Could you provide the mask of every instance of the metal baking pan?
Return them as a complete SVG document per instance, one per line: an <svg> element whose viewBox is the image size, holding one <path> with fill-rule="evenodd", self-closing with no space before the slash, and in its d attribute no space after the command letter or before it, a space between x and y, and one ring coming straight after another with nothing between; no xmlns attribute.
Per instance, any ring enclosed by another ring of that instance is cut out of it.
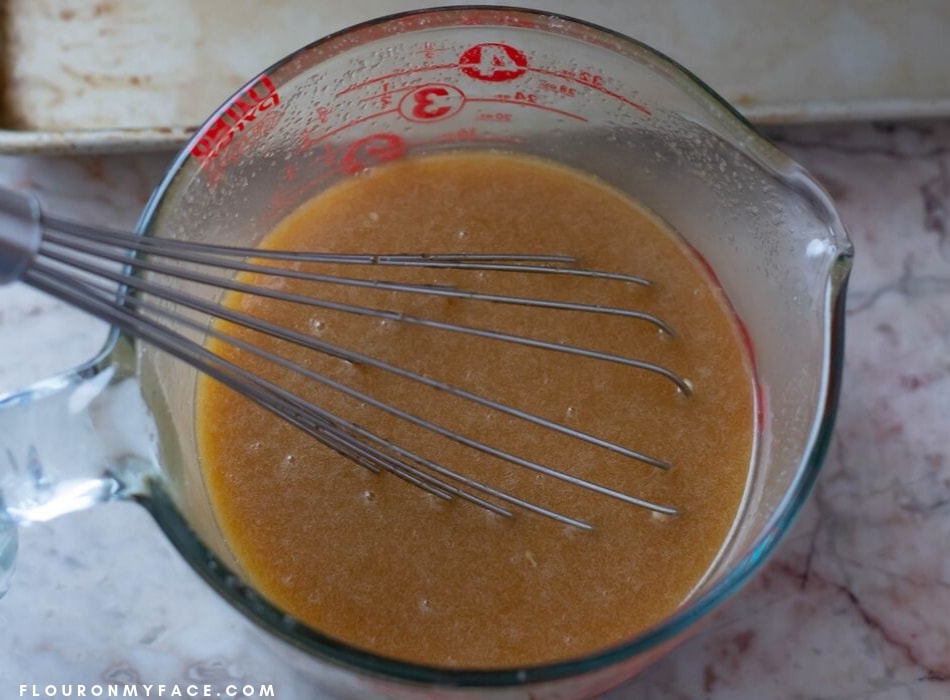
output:
<svg viewBox="0 0 950 700"><path fill-rule="evenodd" d="M248 79L291 50L352 23L384 14L444 3L397 0L0 0L0 153L122 152L180 147L205 116ZM891 119L950 115L950 4L944 0L799 0L596 0L522 0L513 4L568 14L616 29L658 48L690 68L757 123L789 123L850 119Z"/></svg>

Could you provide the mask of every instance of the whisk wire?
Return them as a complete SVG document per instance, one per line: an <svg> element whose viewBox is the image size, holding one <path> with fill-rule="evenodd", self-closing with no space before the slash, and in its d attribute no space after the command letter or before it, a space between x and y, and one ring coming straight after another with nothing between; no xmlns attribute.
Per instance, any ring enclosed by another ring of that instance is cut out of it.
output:
<svg viewBox="0 0 950 700"><path fill-rule="evenodd" d="M662 365L591 349L407 314L400 311L338 302L235 281L233 275L240 272L313 282L540 308L620 316L652 324L665 334L674 335L672 327L654 315L634 309L474 291L444 284L415 284L300 270L298 263L434 268L497 273L561 275L649 286L650 281L638 276L579 267L574 257L558 255L471 253L458 254L418 253L366 254L272 251L137 236L43 215L34 201L9 194L1 202L10 227L0 241L4 282L14 277L106 321L250 398L353 462L375 472L386 471L441 499L459 498L509 518L514 506L587 531L591 524L491 486L430 459L334 413L212 351L178 329L219 341L391 416L484 455L587 490L663 514L676 515L676 508L654 503L502 449L419 416L227 332L208 319L217 319L354 364L371 367L661 469L670 469L668 462L463 388L223 306L155 280L164 277L233 292L404 323L611 362L654 373L671 381L684 396L692 395L690 382ZM263 264L259 261L292 261L294 268ZM194 268L216 268L215 275Z"/></svg>
<svg viewBox="0 0 950 700"><path fill-rule="evenodd" d="M173 257L178 262L186 262L244 272L256 273L305 281L329 283L391 291L421 293L431 295L534 307L596 313L636 319L650 323L669 335L674 335L674 330L662 320L651 314L635 310L608 306L484 293L463 290L447 285L416 285L316 273L230 260L234 255L222 255L215 250L198 252L197 244L176 247L174 256L155 245L123 244L116 241L115 234L94 236L97 243L145 252L158 257ZM463 269L529 272L554 274L583 273L587 276L607 278L648 285L642 278L596 271L507 264L473 264ZM369 263L359 263L396 265L396 260L402 260L398 265L459 269L462 263L445 260L437 260L415 255L371 256ZM51 231L45 236L49 241L64 244L64 238ZM319 262L338 262L325 255L318 255ZM347 256L347 264L358 264L352 256ZM167 274L168 267L156 266ZM251 257L262 257L250 251ZM83 245L70 241L68 245ZM304 262L303 257L295 262Z"/></svg>
<svg viewBox="0 0 950 700"><path fill-rule="evenodd" d="M148 261L138 261L135 266L141 270L162 274L197 283L246 294L318 308L389 320L496 340L500 340L523 346L565 353L620 364L658 374L673 382L679 391L689 396L692 390L688 382L673 371L658 364L572 345L555 343L549 341L419 317L396 311L349 304L236 282L224 278ZM71 248L117 262L127 261L127 257L78 243ZM75 264L61 253L44 248L44 255L68 264ZM581 310L558 302L555 308ZM57 245L64 245L63 240L53 237ZM418 291L410 285L401 291ZM247 271L244 266L236 269ZM254 272L264 272L258 268ZM274 268L265 268L268 272Z"/></svg>
<svg viewBox="0 0 950 700"><path fill-rule="evenodd" d="M227 335L213 328L206 328L183 316L179 315L131 296L129 301L140 308L161 314L264 358L275 364L408 422L478 451L557 479L657 512L670 514L675 510L597 484L494 447L421 418L319 373L314 372L255 345ZM362 354L356 361L361 361L506 412L662 468L670 468L667 463L534 415L408 371ZM277 325L263 322L202 301L180 292L157 289L155 285L131 276L102 270L103 276L146 292L164 292L167 298L183 305L193 307L218 317L273 335L318 349L326 344ZM350 361L351 352L330 345L333 355ZM76 263L84 268L88 267L83 263Z"/></svg>
<svg viewBox="0 0 950 700"><path fill-rule="evenodd" d="M507 414L662 469L672 468L668 462L537 415L378 359L251 316L247 314L230 310L220 304L212 303L181 291L168 289L137 277L99 268L93 263L74 259L68 262L74 267L127 286L142 292L149 293L207 315L231 322L345 361L373 367ZM641 363L637 360L593 352L592 356L610 361L621 360L639 367ZM66 256L55 253L48 253L49 258L66 263ZM572 346L553 345L550 349L561 351L572 351ZM251 293L260 288L240 285L240 291ZM292 300L297 301L296 294ZM214 283L223 286L221 282Z"/></svg>
<svg viewBox="0 0 950 700"><path fill-rule="evenodd" d="M408 267L448 268L453 269L511 271L561 275L619 281L649 287L653 283L641 276L609 271L556 266L573 265L578 262L574 256L538 254L407 254L370 254L324 253L308 251L285 251L201 243L166 238L158 239L142 235L130 241L128 233L89 226L80 223L44 215L50 233L61 231L110 245L157 255L166 255L170 253L197 252L231 258L253 258L308 263L320 263Z"/></svg>
<svg viewBox="0 0 950 700"><path fill-rule="evenodd" d="M385 470L441 498L456 496L509 518L512 512L436 478L346 434L344 428L394 451L441 474L530 511L582 529L592 529L589 524L515 497L463 476L390 443L362 428L335 416L268 381L245 372L242 368L212 353L188 338L114 304L108 297L109 290L94 289L85 283L68 284L39 265L23 276L36 288L58 298L68 297L75 306L101 318L189 364L235 390L265 406L279 416L358 464L374 471ZM200 325L182 317L175 317L176 321L191 325L198 329ZM132 306L145 306L140 299L128 298ZM151 311L162 312L156 306Z"/></svg>

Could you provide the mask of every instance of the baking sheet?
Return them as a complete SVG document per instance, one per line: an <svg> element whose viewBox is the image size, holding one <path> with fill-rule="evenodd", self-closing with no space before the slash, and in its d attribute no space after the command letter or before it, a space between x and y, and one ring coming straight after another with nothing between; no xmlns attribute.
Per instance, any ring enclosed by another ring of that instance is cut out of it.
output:
<svg viewBox="0 0 950 700"><path fill-rule="evenodd" d="M393 0L79 0L0 0L0 153L122 151L178 147L203 120L240 85L291 50L352 23L388 13L447 3ZM950 115L950 3L945 0L636 0L522 0L511 4L560 12L605 25L646 42L685 64L756 123L783 123L836 119L883 119Z"/></svg>

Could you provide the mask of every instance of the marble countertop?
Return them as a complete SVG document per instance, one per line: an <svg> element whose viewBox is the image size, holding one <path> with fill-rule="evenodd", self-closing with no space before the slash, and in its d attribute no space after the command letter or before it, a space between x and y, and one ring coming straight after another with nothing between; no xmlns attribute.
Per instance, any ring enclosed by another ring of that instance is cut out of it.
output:
<svg viewBox="0 0 950 700"><path fill-rule="evenodd" d="M693 638L624 687L604 696L612 700L744 699L933 700L950 697L950 391L950 123L785 128L770 134L823 182L835 198L858 251L849 295L845 380L834 443L814 493L771 563ZM316 697L275 659L256 631L221 600L184 563L140 507L114 503L23 531L18 568L9 594L0 601L0 698L19 697L19 685L74 683L150 683L273 684L281 700ZM171 158L170 154L72 159L0 158L0 182L37 192L50 209L95 223L130 227ZM0 290L0 394L91 356L106 333L100 324L24 288L15 286Z"/></svg>

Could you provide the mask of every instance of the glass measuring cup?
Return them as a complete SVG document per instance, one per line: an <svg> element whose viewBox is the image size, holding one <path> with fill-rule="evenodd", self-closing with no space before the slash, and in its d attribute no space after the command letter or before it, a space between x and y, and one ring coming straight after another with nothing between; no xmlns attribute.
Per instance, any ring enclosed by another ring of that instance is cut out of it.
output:
<svg viewBox="0 0 950 700"><path fill-rule="evenodd" d="M195 455L192 407L195 376L188 368L115 333L101 355L80 368L0 401L0 521L0 564L9 569L15 546L15 526L117 498L141 501L190 563L223 597L270 633L290 662L312 672L338 692L360 698L406 696L586 697L626 679L679 640L685 632L740 585L771 550L808 492L829 437L841 356L841 303L851 248L826 195L803 171L765 142L691 75L637 42L582 23L541 13L487 8L457 8L413 13L364 24L300 50L253 80L207 121L174 165L143 216L140 229L150 235L241 245L253 244L276 223L320 189L382 162L443 149L497 148L539 155L589 172L637 198L678 230L712 268L748 330L761 387L761 429L746 512L716 569L688 604L670 619L628 641L581 658L531 668L446 670L396 662L349 647L287 617L247 585L215 525Z"/></svg>

